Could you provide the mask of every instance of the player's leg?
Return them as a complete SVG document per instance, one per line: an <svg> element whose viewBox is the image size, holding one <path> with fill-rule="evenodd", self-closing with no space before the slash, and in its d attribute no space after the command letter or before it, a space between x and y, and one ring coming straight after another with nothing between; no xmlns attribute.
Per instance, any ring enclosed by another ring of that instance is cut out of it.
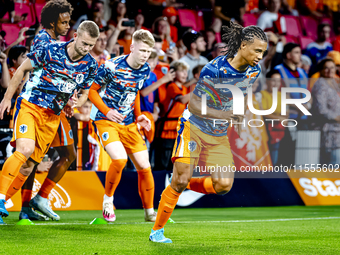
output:
<svg viewBox="0 0 340 255"><path fill-rule="evenodd" d="M48 202L48 196L52 190L65 174L70 165L75 159L76 152L75 151L74 144L69 144L71 145L59 147L55 147L59 155L59 159L54 162L49 171L47 176L42 185L37 195L30 201L30 205L35 209L41 212L48 217L54 220L60 220L60 216L53 211Z"/></svg>
<svg viewBox="0 0 340 255"><path fill-rule="evenodd" d="M138 174L138 186L139 194L141 198L144 210L144 215L145 221L149 221L154 222L156 218L156 214L154 211L154 181L153 176L151 170L147 148L145 142L142 137L135 122L131 124L125 127L121 133L121 141L125 148L128 155L134 164Z"/></svg>
<svg viewBox="0 0 340 255"><path fill-rule="evenodd" d="M8 158L4 164L0 178L0 217L7 217L8 213L5 207L6 196L8 189L18 174L21 167L23 167L25 171L30 172L33 170L34 164L31 160L27 160L33 152L35 147L35 141L31 139L24 138L20 138L16 140L16 150L11 157Z"/></svg>
<svg viewBox="0 0 340 255"><path fill-rule="evenodd" d="M109 144L105 146L106 153L107 152L112 160L112 161L108 170L106 174L105 187L105 192L103 204L103 213L104 219L110 222L115 221L116 217L114 213L113 198L116 189L121 179L122 172L126 164L127 160L127 155L123 145L120 141L116 141Z"/></svg>
<svg viewBox="0 0 340 255"><path fill-rule="evenodd" d="M148 155L148 150L137 152L132 154L128 154L130 158L134 164L137 170L138 178L138 188L139 194L141 198L144 210L144 215L145 221L155 222L156 218L156 212L154 212L154 186L155 186Z"/></svg>
<svg viewBox="0 0 340 255"><path fill-rule="evenodd" d="M186 158L188 162L187 163L183 163L178 160L175 161L173 171L173 177L170 185L168 185L162 193L160 202L158 207L157 216L155 223L151 231L149 238L149 240L154 242L169 243L173 242L169 239L164 237L164 227L171 215L178 201L180 194L184 191L188 184L192 175L193 169L193 165L190 164L190 159Z"/></svg>

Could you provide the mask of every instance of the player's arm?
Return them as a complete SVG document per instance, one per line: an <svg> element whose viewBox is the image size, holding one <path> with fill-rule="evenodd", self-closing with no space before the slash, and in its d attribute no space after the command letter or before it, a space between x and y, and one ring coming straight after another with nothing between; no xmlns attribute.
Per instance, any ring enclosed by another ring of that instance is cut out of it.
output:
<svg viewBox="0 0 340 255"><path fill-rule="evenodd" d="M137 123L138 124L148 131L151 129L151 122L145 115L141 113L140 102L140 91L138 91L135 101L134 110L134 112Z"/></svg>
<svg viewBox="0 0 340 255"><path fill-rule="evenodd" d="M3 99L0 105L0 118L3 119L4 113L7 109L7 113L11 112L10 111L11 105L11 100L13 96L17 90L26 72L33 70L33 67L31 63L30 59L26 59L19 67L10 81L7 89Z"/></svg>

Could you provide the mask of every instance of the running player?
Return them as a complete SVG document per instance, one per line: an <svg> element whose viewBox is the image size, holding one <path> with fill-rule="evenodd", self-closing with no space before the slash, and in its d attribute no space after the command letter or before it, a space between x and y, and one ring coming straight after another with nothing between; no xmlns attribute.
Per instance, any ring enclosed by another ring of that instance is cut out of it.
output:
<svg viewBox="0 0 340 255"><path fill-rule="evenodd" d="M140 113L139 91L150 74L150 65L146 63L154 46L154 40L152 34L146 30L138 30L133 34L130 54L111 59L107 61L99 67L97 75L89 93L89 99L94 103L93 111L90 116L94 121L94 125L100 141L112 160L112 162L106 175L105 190L103 205L103 215L106 221L112 222L116 219L113 206L113 195L120 181L122 172L129 156L137 169L139 194L141 198L144 210L144 217L146 221L155 221L156 217L153 206L154 194L154 181L148 157L148 153L146 145L139 131L139 125L149 131L151 127L150 120Z"/></svg>
<svg viewBox="0 0 340 255"><path fill-rule="evenodd" d="M222 83L236 86L242 90L245 96L248 89L254 82L261 72L259 62L267 48L267 36L258 26L243 27L232 22L229 27L224 27L223 41L227 44L228 49L225 56L216 57L202 69L199 81L194 91L188 107L179 119L177 129L178 133L174 147L172 160L174 164L172 181L170 185L163 191L158 209L157 218L149 238L152 242L172 243L171 239L164 237L164 227L171 215L177 203L179 196L187 186L193 174L193 170L195 166L204 164L207 168L219 166L228 168L234 165L227 134L227 130L230 120L239 117L232 114L232 106L233 100L231 91L223 88L218 88L214 85ZM211 178L192 178L199 180L194 184L189 183L192 190L208 194L226 194L232 187L234 176L233 171L211 171ZM201 115L201 97L206 93L207 105L206 115ZM223 125L215 125L214 119L222 119ZM229 120L228 124L224 120Z"/></svg>
<svg viewBox="0 0 340 255"><path fill-rule="evenodd" d="M61 218L49 207L48 196L52 190L64 175L68 168L76 158L75 148L73 142L73 136L72 131L67 119L64 111L62 111L60 115L61 121L56 135L51 145L51 146L57 150L59 157L53 164L37 195L31 200L35 174L35 168L27 179L25 175L23 168L22 168L9 189L6 199L7 200L13 196L19 189L17 188L22 186L22 208L18 219L44 220L44 217L32 210L32 207L37 210L41 211L46 216L54 220L58 220ZM31 46L31 52L42 49L48 44L55 42L59 39L59 36L65 36L70 28L69 23L73 9L70 3L65 0L51 0L43 8L41 14L41 23L44 28L35 37ZM21 184L25 181L24 185Z"/></svg>
<svg viewBox="0 0 340 255"><path fill-rule="evenodd" d="M93 21L84 21L79 27L77 31L74 35L74 40L66 43L55 43L49 44L41 50L37 50L28 54L28 57L18 69L10 82L9 86L3 100L0 105L0 118L2 119L5 111L9 112L11 103L10 100L15 92L25 72L33 71L28 82L24 86L23 91L17 99L14 115L14 126L13 137L11 143L17 148L13 155L6 160L0 178L0 219L9 215L5 207L5 196L10 186L22 166L26 177L32 172L34 166L42 160L49 148L57 132L60 121L60 113L76 90L80 89L82 96L78 99L76 107L80 107L87 99L88 91L97 73L97 64L95 60L89 53L95 44L99 34L99 28Z"/></svg>

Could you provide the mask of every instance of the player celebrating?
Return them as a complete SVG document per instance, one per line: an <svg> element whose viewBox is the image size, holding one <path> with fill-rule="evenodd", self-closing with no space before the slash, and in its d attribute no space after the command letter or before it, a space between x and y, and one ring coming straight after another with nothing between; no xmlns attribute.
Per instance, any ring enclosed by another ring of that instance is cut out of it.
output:
<svg viewBox="0 0 340 255"><path fill-rule="evenodd" d="M72 131L67 119L64 111L62 111L60 115L61 121L56 135L51 145L49 145L57 150L59 157L53 164L37 195L31 200L35 174L35 168L32 172L27 180L23 168L22 168L9 189L6 199L7 200L13 196L22 185L22 208L18 219L27 218L34 220L44 220L44 218L39 214L32 210L32 207L37 210L41 211L45 215L50 218L58 221L60 218L49 206L47 198L51 191L64 175L68 168L76 158L75 148L73 144L73 138ZM51 0L43 8L41 14L41 23L44 28L35 37L32 43L31 50L32 52L43 48L48 44L55 42L59 39L59 36L65 36L70 28L69 23L73 9L70 3L65 0ZM24 185L21 184L25 181Z"/></svg>
<svg viewBox="0 0 340 255"><path fill-rule="evenodd" d="M234 163L227 136L227 129L229 124L215 125L214 119L230 120L239 117L232 114L232 106L233 100L231 91L224 88L216 88L216 84L223 83L236 86L242 90L244 95L248 94L246 89L251 86L259 75L261 70L258 64L267 48L267 36L258 26L243 27L232 22L229 27L224 27L225 33L223 39L228 49L225 56L217 57L205 66L201 72L199 81L194 91L188 107L179 119L177 130L178 134L174 147L172 159L174 163L172 183L163 191L159 205L156 221L150 235L149 240L162 243L172 243L172 241L164 236L164 226L170 217L176 205L180 195L187 186L193 174L193 168L198 165L205 164L206 168L219 166L232 167ZM195 184L190 182L190 189L208 194L226 194L232 187L234 176L232 171L211 171L211 178L194 178L199 180ZM201 115L201 97L206 93L207 105L206 115Z"/></svg>
<svg viewBox="0 0 340 255"><path fill-rule="evenodd" d="M132 53L122 56L107 61L99 67L97 75L89 93L89 98L95 106L91 115L97 133L101 143L111 158L112 162L106 175L105 190L103 205L103 215L106 221L113 222L116 218L113 207L113 196L121 177L122 171L127 161L127 155L132 160L137 170L138 176L138 184L139 192L145 213L145 221L155 221L156 215L153 208L154 192L154 182L148 157L147 147L139 131L139 125L149 131L151 127L150 120L145 115L141 115L139 99L139 91L143 86L144 81L148 78L150 71L150 67L146 62L150 55L155 42L152 35L148 30L141 30L134 32L130 49ZM100 93L97 92L101 89Z"/></svg>
<svg viewBox="0 0 340 255"><path fill-rule="evenodd" d="M49 148L54 138L60 123L60 114L66 104L76 90L81 89L82 96L78 99L76 107L80 107L87 99L88 90L92 84L94 78L97 73L97 64L95 60L89 53L95 44L99 34L99 28L93 21L84 21L79 27L77 31L74 35L74 40L66 43L54 43L47 45L44 49L35 51L28 54L28 57L17 70L10 83L3 100L0 105L0 118L2 119L5 111L9 112L11 103L11 99L21 81L24 73L32 70L29 81L25 84L22 92L17 99L14 115L14 128L13 137L11 143L17 148L13 155L6 160L0 178L0 215L1 223L3 223L2 217L9 216L5 206L5 196L7 191L14 179L18 174L21 166L27 177L32 171L34 166L42 160Z"/></svg>

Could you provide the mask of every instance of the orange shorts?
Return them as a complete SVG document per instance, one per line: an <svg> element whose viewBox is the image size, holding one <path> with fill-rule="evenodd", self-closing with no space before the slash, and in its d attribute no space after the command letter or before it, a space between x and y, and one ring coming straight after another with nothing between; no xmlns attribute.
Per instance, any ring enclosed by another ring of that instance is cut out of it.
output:
<svg viewBox="0 0 340 255"><path fill-rule="evenodd" d="M234 166L233 156L231 152L229 141L227 136L212 136L205 133L195 126L191 124L183 118L179 118L177 129L177 138L176 138L172 156L172 162L179 162L193 165L196 167L197 165L214 166L220 165L218 166L230 167Z"/></svg>
<svg viewBox="0 0 340 255"><path fill-rule="evenodd" d="M30 158L34 160L35 162L40 163L43 158L47 152L54 138L58 128L60 121L60 116L56 115L51 111L38 106L27 101L21 97L18 97L15 107L14 112L13 120L14 124L13 135L11 142L11 146L15 147L17 139L22 138L26 138L30 139L35 140L35 149L33 153Z"/></svg>
<svg viewBox="0 0 340 255"><path fill-rule="evenodd" d="M70 125L68 121L64 112L62 111L60 115L60 124L58 128L57 132L51 145L51 147L59 147L66 146L70 145L74 143L72 130Z"/></svg>
<svg viewBox="0 0 340 255"><path fill-rule="evenodd" d="M142 137L142 136L137 127L137 123L132 123L126 126L107 120L100 120L93 122L95 129L101 143L104 148L109 144L113 142L120 141L123 145L127 153L127 154L131 154L142 151L147 150L146 144Z"/></svg>

